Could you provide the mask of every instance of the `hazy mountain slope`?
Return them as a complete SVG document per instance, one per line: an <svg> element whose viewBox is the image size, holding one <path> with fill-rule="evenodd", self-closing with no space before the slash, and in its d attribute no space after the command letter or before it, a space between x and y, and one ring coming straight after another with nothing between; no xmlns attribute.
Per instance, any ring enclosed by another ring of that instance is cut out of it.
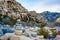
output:
<svg viewBox="0 0 60 40"><path fill-rule="evenodd" d="M50 22L52 22L56 21L56 19L60 17L60 13L56 12L52 12L46 11L39 14L43 16Z"/></svg>

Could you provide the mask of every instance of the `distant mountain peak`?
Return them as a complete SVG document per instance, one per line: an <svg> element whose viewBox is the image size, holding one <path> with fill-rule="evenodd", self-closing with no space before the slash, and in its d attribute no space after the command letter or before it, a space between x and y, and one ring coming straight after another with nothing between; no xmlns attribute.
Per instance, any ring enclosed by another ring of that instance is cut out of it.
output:
<svg viewBox="0 0 60 40"><path fill-rule="evenodd" d="M45 11L42 13L51 13L49 11Z"/></svg>

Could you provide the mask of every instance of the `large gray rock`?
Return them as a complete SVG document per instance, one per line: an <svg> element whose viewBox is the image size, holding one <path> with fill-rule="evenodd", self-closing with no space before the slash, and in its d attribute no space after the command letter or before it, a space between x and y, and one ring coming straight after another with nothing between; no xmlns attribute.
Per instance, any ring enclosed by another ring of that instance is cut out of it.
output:
<svg viewBox="0 0 60 40"><path fill-rule="evenodd" d="M60 35L57 35L55 39L56 40L60 40Z"/></svg>
<svg viewBox="0 0 60 40"><path fill-rule="evenodd" d="M58 18L57 18L56 22L60 23L60 17Z"/></svg>

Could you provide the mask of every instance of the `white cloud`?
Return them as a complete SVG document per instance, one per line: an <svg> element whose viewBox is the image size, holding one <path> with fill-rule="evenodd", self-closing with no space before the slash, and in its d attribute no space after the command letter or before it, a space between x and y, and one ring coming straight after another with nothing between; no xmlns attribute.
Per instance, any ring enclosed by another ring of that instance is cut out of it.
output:
<svg viewBox="0 0 60 40"><path fill-rule="evenodd" d="M38 12L39 13L44 12L42 11L47 11L56 12L60 12L60 5L55 4L53 5L48 5L44 3L46 2L40 2L42 3L38 3L38 5L37 5L32 9L28 9L30 10L34 10Z"/></svg>
<svg viewBox="0 0 60 40"><path fill-rule="evenodd" d="M39 13L44 12L42 11L47 11L56 12L60 12L60 0L39 0L41 1L37 0L40 2L38 2L35 0L30 2L31 1L27 2L27 0L23 1L25 0L19 0L21 1L17 0L18 1L26 8L30 11L33 10L34 10ZM34 4L35 1L37 2L35 3Z"/></svg>

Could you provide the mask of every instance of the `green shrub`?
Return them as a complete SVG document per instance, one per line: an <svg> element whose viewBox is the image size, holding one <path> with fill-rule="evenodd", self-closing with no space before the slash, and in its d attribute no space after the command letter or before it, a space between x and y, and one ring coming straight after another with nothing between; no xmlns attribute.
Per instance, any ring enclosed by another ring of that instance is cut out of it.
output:
<svg viewBox="0 0 60 40"><path fill-rule="evenodd" d="M44 30L45 29L41 28L38 33L38 35L43 35L45 37L43 38L48 38L49 36L49 32Z"/></svg>
<svg viewBox="0 0 60 40"><path fill-rule="evenodd" d="M16 23L17 21L17 19L10 18L10 23L8 24L12 25Z"/></svg>
<svg viewBox="0 0 60 40"><path fill-rule="evenodd" d="M0 21L2 21L2 18L0 18Z"/></svg>
<svg viewBox="0 0 60 40"><path fill-rule="evenodd" d="M53 32L53 36L56 37L57 36L57 32Z"/></svg>
<svg viewBox="0 0 60 40"><path fill-rule="evenodd" d="M59 30L57 34L60 35L60 31Z"/></svg>

